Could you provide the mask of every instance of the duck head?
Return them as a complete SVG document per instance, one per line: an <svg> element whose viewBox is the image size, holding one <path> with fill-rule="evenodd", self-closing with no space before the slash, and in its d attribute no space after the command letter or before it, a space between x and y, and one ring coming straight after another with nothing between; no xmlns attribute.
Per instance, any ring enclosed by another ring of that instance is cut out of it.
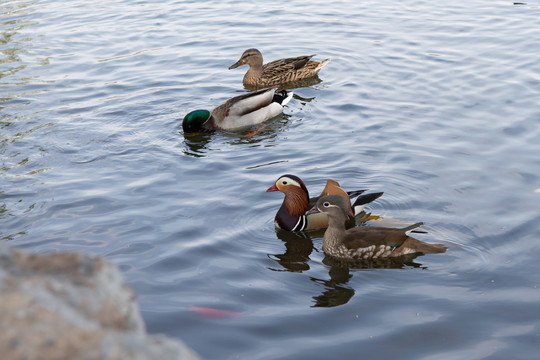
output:
<svg viewBox="0 0 540 360"><path fill-rule="evenodd" d="M229 67L229 69L233 69L246 64L250 66L258 66L262 67L263 62L263 58L261 52L254 48L252 48L245 51L237 62Z"/></svg>
<svg viewBox="0 0 540 360"><path fill-rule="evenodd" d="M327 214L329 217L338 219L343 222L347 216L352 216L349 211L349 204L346 198L340 195L328 195L320 198L317 202L316 206L319 211Z"/></svg>
<svg viewBox="0 0 540 360"><path fill-rule="evenodd" d="M211 113L207 110L197 110L189 112L184 118L182 125L184 133L197 132L203 130L203 125L210 117Z"/></svg>
<svg viewBox="0 0 540 360"><path fill-rule="evenodd" d="M282 207L285 206L289 214L299 216L304 214L309 208L309 194L306 186L300 178L294 175L287 174L279 177L277 181L272 186L265 191L267 192L280 191L285 194L285 198Z"/></svg>

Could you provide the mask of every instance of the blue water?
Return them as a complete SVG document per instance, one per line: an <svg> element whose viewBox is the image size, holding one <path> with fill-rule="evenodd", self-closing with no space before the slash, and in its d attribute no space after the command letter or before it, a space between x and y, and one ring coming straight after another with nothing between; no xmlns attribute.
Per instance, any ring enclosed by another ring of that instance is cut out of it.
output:
<svg viewBox="0 0 540 360"><path fill-rule="evenodd" d="M140 1L5 1L0 3L0 239L34 253L70 250L100 254L119 266L136 293L149 332L180 338L207 359L390 359L532 359L540 349L540 155L540 6L535 0L520 4L507 1L431 2L427 1L361 2L322 1L275 3ZM410 222L425 221L424 241L446 244L448 253L422 256L402 265L349 270L324 258L321 232L293 236L274 231L273 218L282 200L281 194L263 192L284 173L300 175L314 196L321 191L327 178L335 178L348 190L365 188L386 193L366 209L373 214ZM248 137L250 131L183 137L180 121L189 110L212 107L245 90L241 83L245 68L228 70L246 48L259 48L267 60L316 53L316 59L332 58L320 74L321 83L297 89L283 116L269 121L261 132ZM192 310L198 306L238 313L224 318L207 318Z"/></svg>

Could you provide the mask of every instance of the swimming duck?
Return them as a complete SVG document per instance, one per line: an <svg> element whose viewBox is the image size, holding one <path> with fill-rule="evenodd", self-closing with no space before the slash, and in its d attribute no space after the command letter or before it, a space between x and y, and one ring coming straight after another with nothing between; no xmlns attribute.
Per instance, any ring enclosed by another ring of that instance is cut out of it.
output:
<svg viewBox="0 0 540 360"><path fill-rule="evenodd" d="M383 194L382 192L377 193L363 194L366 190L361 190L346 192L342 189L337 181L329 179L320 196L315 198L310 199L308 190L303 181L298 176L287 174L279 177L277 180L266 192L280 191L284 193L285 197L281 206L276 214L274 223L276 227L289 231L300 231L326 228L328 225L328 216L314 209L310 210L316 203L319 197L331 194L342 197L347 204L349 213L353 216L358 215L368 203L372 202ZM354 200L351 206L351 199L355 199Z"/></svg>
<svg viewBox="0 0 540 360"><path fill-rule="evenodd" d="M189 113L184 117L182 125L184 133L202 131L225 130L230 131L260 123L278 115L282 112L283 106L287 104L292 97L293 93L284 91L276 92L276 88L270 88L248 93L229 99L218 106L211 112L207 110L196 110Z"/></svg>
<svg viewBox="0 0 540 360"><path fill-rule="evenodd" d="M405 229L365 226L361 226L348 229L345 228L345 221L349 211L348 202L341 196L329 195L319 198L316 206L319 211L328 215L329 223L323 238L323 250L326 254L337 258L349 260L368 260L401 256L406 254L429 253L442 253L446 252L446 247L439 244L428 244L408 236Z"/></svg>
<svg viewBox="0 0 540 360"><path fill-rule="evenodd" d="M280 84L288 83L315 76L331 59L326 59L319 62L310 60L314 55L294 57L295 58L286 58L273 61L263 65L263 58L261 52L256 49L252 48L245 51L237 62L228 68L233 69L243 65L249 65L249 69L244 76L243 83L246 87L251 87L256 88L272 86Z"/></svg>

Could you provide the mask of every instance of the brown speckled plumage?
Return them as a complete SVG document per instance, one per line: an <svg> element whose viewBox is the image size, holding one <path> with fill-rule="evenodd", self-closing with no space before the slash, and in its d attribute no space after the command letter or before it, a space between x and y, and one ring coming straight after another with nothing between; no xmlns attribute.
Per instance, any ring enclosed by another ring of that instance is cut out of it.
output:
<svg viewBox="0 0 540 360"><path fill-rule="evenodd" d="M443 245L435 244L428 244L408 236L403 230L390 228L365 226L355 227L347 230L344 226L348 205L342 196L330 195L319 199L317 203L317 208L329 216L329 224L323 239L323 251L328 255L343 259L358 260L366 260L377 259L387 257L396 257L409 254L420 253L443 253L447 250Z"/></svg>
<svg viewBox="0 0 540 360"><path fill-rule="evenodd" d="M263 57L259 50L253 48L245 51L237 62L228 68L231 69L244 65L249 65L249 69L244 76L243 83L246 87L253 88L259 88L289 83L315 76L319 71L323 67L331 60L329 58L322 61L314 61L310 60L314 55L294 57L295 58L286 58L273 61L263 65Z"/></svg>

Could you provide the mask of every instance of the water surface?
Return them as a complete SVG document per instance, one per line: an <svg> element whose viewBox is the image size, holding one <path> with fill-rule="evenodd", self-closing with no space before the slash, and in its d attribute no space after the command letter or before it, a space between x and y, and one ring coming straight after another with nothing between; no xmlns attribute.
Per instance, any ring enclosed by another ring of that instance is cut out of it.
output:
<svg viewBox="0 0 540 360"><path fill-rule="evenodd" d="M320 358L487 359L531 359L540 349L539 209L540 193L540 111L538 107L540 88L540 13L536 1L520 5L505 1L434 2L422 1L380 2L323 1L276 3L113 1L3 1L0 14L0 238L34 253L70 250L100 254L119 265L135 290L149 331L183 339L206 359L316 359ZM335 178L348 190L365 188L386 193L367 209L370 213L412 222L423 221L428 232L421 240L446 244L447 254L421 256L401 264L383 264L378 267L349 269L324 258L321 231L298 236L274 231L273 217L282 200L281 194L263 192L285 172L301 176L314 196L321 191L327 178ZM245 91L240 83L245 69L226 70L249 47L258 47L268 61L282 57L317 53L316 59L332 58L316 85L295 89L296 98L258 134L248 137L250 131L184 137L180 122L185 113L196 108L212 108L226 99ZM206 307L236 313L222 318L206 318L192 309Z"/></svg>

